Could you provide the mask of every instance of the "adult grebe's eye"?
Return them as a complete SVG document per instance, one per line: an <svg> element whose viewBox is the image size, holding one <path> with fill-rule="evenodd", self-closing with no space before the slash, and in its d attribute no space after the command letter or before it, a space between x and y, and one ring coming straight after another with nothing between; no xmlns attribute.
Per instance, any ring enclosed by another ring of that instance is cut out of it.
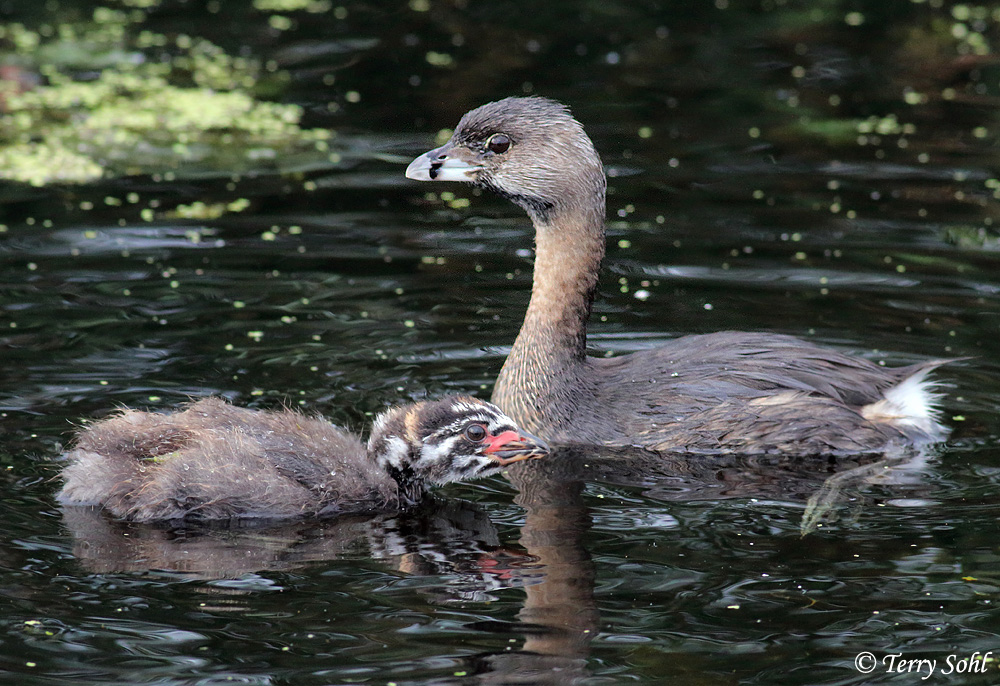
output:
<svg viewBox="0 0 1000 686"><path fill-rule="evenodd" d="M485 427L480 424L470 424L464 431L465 437L471 441L477 443L482 441L487 437L488 433Z"/></svg>
<svg viewBox="0 0 1000 686"><path fill-rule="evenodd" d="M510 137L502 133L497 133L490 137L487 142L487 148L492 152L498 154L505 153L509 148L511 144Z"/></svg>

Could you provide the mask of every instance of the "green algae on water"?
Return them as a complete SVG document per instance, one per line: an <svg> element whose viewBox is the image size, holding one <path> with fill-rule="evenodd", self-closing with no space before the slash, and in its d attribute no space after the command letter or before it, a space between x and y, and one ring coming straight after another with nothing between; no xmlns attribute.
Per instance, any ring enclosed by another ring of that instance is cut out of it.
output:
<svg viewBox="0 0 1000 686"><path fill-rule="evenodd" d="M184 35L168 37L141 29L142 11L123 12L97 7L90 23L60 25L48 38L20 24L0 25L0 92L0 178L41 186L55 183L80 185L100 178L172 172L176 178L256 171L263 161L313 154L329 164L328 130L300 128L301 107L259 100L253 93L262 71L256 60L232 57L206 39ZM142 51L154 48L172 53L169 62L152 62ZM81 68L92 73L85 82L74 77Z"/></svg>

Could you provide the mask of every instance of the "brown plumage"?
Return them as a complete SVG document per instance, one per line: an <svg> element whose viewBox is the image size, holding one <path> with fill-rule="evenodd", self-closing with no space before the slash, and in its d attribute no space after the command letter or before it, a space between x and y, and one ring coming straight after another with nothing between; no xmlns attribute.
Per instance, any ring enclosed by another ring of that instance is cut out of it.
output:
<svg viewBox="0 0 1000 686"><path fill-rule="evenodd" d="M509 98L480 107L464 115L448 143L413 160L406 175L416 180L463 181L491 189L525 209L535 225L536 258L532 294L524 322L496 384L492 400L523 426L554 442L568 444L635 445L658 451L729 452L857 453L883 450L890 443L919 443L942 439L947 432L937 419L933 386L924 377L943 360L891 369L786 335L732 332L682 337L659 348L608 359L586 357L586 327L605 249L605 178L601 161L590 139L564 106L542 97Z"/></svg>
<svg viewBox="0 0 1000 686"><path fill-rule="evenodd" d="M58 498L64 503L101 505L115 515L138 521L182 519L281 518L402 509L416 502L430 485L485 476L510 463L547 454L545 443L521 430L495 406L473 398L454 397L391 409L376 419L367 448L360 438L317 417L308 417L294 411L266 412L235 407L219 399L203 399L175 412L165 414L125 410L80 432L62 475L65 482Z"/></svg>

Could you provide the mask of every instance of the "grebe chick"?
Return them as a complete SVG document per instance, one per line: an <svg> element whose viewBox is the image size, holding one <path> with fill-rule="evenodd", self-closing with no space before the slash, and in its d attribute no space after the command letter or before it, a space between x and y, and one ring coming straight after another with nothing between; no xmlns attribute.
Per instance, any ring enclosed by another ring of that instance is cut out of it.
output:
<svg viewBox="0 0 1000 686"><path fill-rule="evenodd" d="M287 410L274 412L237 408L217 398L199 400L178 411L163 414L126 409L79 432L63 473L64 484L57 498L68 505L101 505L116 516L138 521L188 519L283 518L402 509L417 502L430 485L483 477L519 460L544 456L548 451L543 441L521 430L494 405L474 398L457 396L394 408L376 418L367 446L356 436L322 419Z"/></svg>

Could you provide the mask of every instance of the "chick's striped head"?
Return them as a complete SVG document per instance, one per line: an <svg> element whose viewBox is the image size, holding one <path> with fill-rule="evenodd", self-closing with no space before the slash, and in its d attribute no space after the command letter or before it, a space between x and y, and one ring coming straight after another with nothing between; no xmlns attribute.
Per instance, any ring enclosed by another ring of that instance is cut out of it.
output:
<svg viewBox="0 0 1000 686"><path fill-rule="evenodd" d="M379 416L374 425L368 446L369 454L398 479L437 484L477 478L495 473L507 465L521 460L544 457L549 451L544 441L522 430L495 405L470 397L453 396L440 400L422 402L392 409Z"/></svg>

